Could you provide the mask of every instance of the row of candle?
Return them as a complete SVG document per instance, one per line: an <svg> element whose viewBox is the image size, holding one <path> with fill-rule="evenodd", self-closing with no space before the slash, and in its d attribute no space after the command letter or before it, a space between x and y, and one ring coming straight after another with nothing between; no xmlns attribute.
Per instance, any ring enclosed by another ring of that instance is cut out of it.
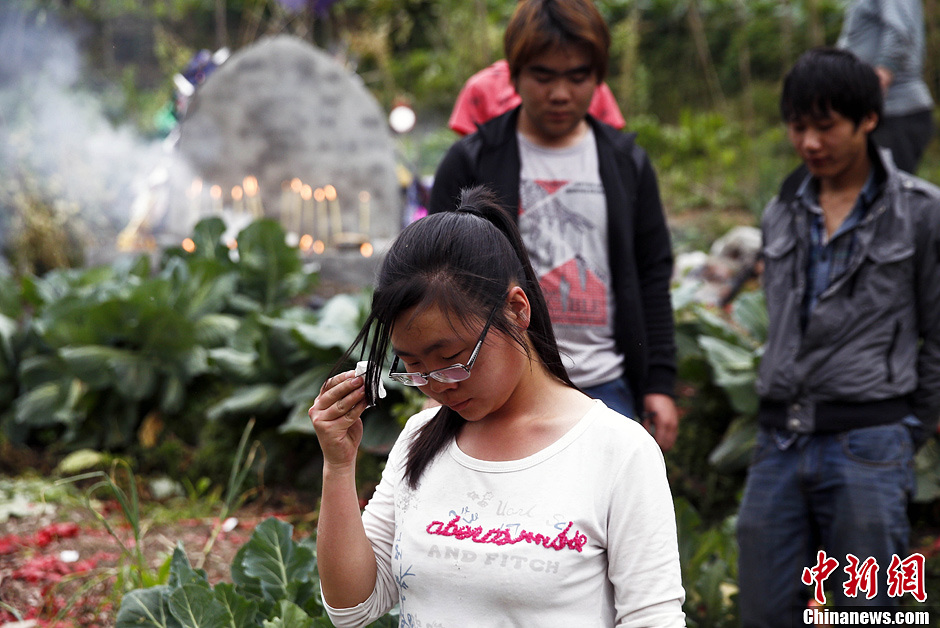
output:
<svg viewBox="0 0 940 628"><path fill-rule="evenodd" d="M310 234L304 234L297 243L289 242L291 246L295 245L305 253L312 253L319 255L325 253L325 244L320 240L314 240ZM196 246L195 242L192 238L186 237L181 241L181 248L188 253L192 253L196 251ZM373 245L369 242L363 242L359 247L359 251L362 256L367 258L372 256L374 252ZM238 247L237 240L231 239L226 244L230 250L236 251Z"/></svg>
<svg viewBox="0 0 940 628"><path fill-rule="evenodd" d="M343 228L341 208L336 188L332 185L314 188L298 178L283 182L280 203L280 218L286 229L299 234L305 233L309 217L313 220L316 233L326 240L331 234L334 242L346 235L355 235L362 240L367 240L370 231L371 195L365 189L359 193L358 234L346 234ZM245 177L241 185L236 185L231 189L232 209L233 213L248 213L255 217L261 217L265 215L257 179L250 175ZM190 217L194 220L203 213L204 187L202 180L197 178L193 180L187 195L190 200ZM223 212L223 191L220 185L216 184L209 187L209 195L212 212L219 214Z"/></svg>

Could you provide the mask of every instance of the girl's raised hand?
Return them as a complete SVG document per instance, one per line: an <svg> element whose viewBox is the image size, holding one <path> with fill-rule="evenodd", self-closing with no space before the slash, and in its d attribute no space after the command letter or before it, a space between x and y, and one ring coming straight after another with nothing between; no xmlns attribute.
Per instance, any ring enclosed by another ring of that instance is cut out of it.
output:
<svg viewBox="0 0 940 628"><path fill-rule="evenodd" d="M354 371L347 371L327 380L308 413L313 423L326 464L339 467L354 465L363 430L361 414L366 407L364 380L361 376L355 376Z"/></svg>

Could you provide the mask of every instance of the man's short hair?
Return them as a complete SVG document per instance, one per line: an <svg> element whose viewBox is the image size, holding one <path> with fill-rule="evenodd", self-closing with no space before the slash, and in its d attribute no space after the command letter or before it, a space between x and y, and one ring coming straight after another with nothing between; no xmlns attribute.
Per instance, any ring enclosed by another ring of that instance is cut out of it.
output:
<svg viewBox="0 0 940 628"><path fill-rule="evenodd" d="M795 121L805 116L813 118L823 118L833 111L853 121L856 126L869 114L876 113L880 122L883 109L883 96L879 78L872 67L847 50L830 47L818 47L805 52L796 62L784 78L780 104L781 115L785 122Z"/></svg>
<svg viewBox="0 0 940 628"><path fill-rule="evenodd" d="M606 22L591 0L521 0L518 4L504 34L504 48L512 80L517 79L521 70L534 58L549 50L565 46L575 46L583 48L591 57L591 67L599 84L606 77L609 59L610 35Z"/></svg>

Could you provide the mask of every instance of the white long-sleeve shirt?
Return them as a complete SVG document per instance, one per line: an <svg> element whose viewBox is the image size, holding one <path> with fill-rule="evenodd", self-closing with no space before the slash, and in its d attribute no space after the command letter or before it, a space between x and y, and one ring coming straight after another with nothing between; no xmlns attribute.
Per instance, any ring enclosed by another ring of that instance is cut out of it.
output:
<svg viewBox="0 0 940 628"><path fill-rule="evenodd" d="M523 626L584 628L684 626L683 599L674 511L661 450L649 434L637 423L614 412L599 402L557 442L522 460L493 462L470 458L452 441L426 469L416 489L409 487L403 471L409 442L415 431L436 413L436 407L411 418L389 456L382 479L362 518L375 553L379 572L375 589L369 599L352 609L327 609L337 627L364 626L400 603L401 627L446 628Z"/></svg>

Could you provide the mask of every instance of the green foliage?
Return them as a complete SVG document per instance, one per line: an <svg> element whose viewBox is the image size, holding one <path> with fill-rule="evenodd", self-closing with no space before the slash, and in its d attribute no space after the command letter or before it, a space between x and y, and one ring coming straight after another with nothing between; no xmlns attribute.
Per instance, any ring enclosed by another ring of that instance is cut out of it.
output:
<svg viewBox="0 0 940 628"><path fill-rule="evenodd" d="M630 129L637 132L639 144L648 151L659 175L664 204L674 216L688 209L701 208L726 210L736 208L749 210L754 223L763 206L772 196L782 176L794 167L792 150L786 142L782 125L777 123L755 135L739 117L713 110L697 111L688 108L681 110L677 124L665 123L658 117L649 115L635 116L630 120ZM719 234L710 234L708 244Z"/></svg>
<svg viewBox="0 0 940 628"><path fill-rule="evenodd" d="M774 0L642 0L638 3L642 18L642 37L638 54L644 67L650 69L641 76L649 83L640 87L651 96L650 108L640 113L655 113L665 122L675 122L683 110L690 107L700 110L719 108L746 92L748 75L754 83L765 82L777 83L798 54L812 46L835 42L844 15L844 3L839 0L794 0L784 3ZM701 21L701 31L696 34L696 12ZM613 17L620 19L621 12Z"/></svg>
<svg viewBox="0 0 940 628"><path fill-rule="evenodd" d="M239 549L231 565L232 583L209 584L204 571L193 569L181 545L174 551L170 565L168 584L134 590L123 598L116 620L117 628L141 627L166 628L244 628L260 626L326 627L331 626L320 599L314 547L309 539L299 542L292 539L292 525L270 517L257 526L249 541ZM398 623L391 616L387 616L372 626L392 626Z"/></svg>
<svg viewBox="0 0 940 628"><path fill-rule="evenodd" d="M316 446L307 411L330 371L357 334L368 305L368 294L334 296L317 312L302 304L317 278L303 270L297 249L287 246L282 226L267 218L250 223L238 236L238 250L233 253L220 240L225 226L219 218L209 218L194 227L195 250L169 249L155 269L146 257L129 258L104 267L53 271L42 277L25 276L20 283L1 279L16 295L0 299L0 427L12 443L45 446L62 453L81 448L118 452L150 448L175 436L199 448L198 456L219 454L204 466L226 470L245 422L256 419L263 448L279 463L271 468L273 480L292 477L291 459L314 463ZM375 451L386 451L397 432L398 424L387 409L401 400L401 387L389 384L389 403L369 412L366 440ZM145 439L139 435L145 416L158 433Z"/></svg>
<svg viewBox="0 0 940 628"><path fill-rule="evenodd" d="M936 502L940 501L940 439L933 437L919 450L915 460L915 467L917 484L914 501L922 503Z"/></svg>
<svg viewBox="0 0 940 628"><path fill-rule="evenodd" d="M673 303L676 315L676 337L678 357L678 374L683 387L678 403L685 413L676 446L667 455L674 494L687 498L707 522L721 521L736 508L757 430L756 415L758 400L754 386L763 341L766 336L767 320L762 291L751 291L740 295L726 312L696 302L693 286L673 290Z"/></svg>
<svg viewBox="0 0 940 628"><path fill-rule="evenodd" d="M687 594L683 609L686 614L687 625L693 628L725 628L739 625L735 596L737 592L737 546L735 540L733 515L711 527L705 527L697 511L687 500L678 497L675 501L682 578Z"/></svg>

